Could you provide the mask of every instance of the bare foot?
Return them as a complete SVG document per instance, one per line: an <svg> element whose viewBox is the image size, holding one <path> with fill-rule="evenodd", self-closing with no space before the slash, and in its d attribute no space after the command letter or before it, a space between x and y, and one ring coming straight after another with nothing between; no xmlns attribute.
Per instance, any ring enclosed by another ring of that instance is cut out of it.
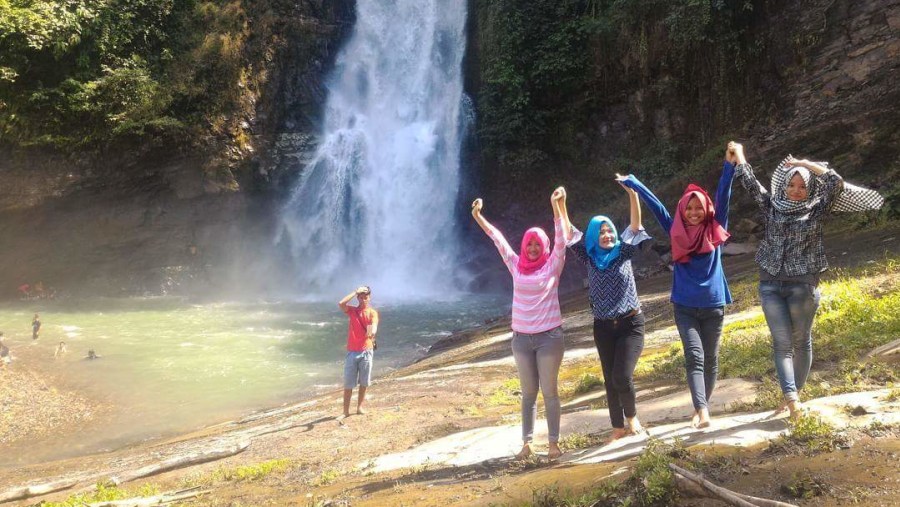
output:
<svg viewBox="0 0 900 507"><path fill-rule="evenodd" d="M711 424L709 412L707 408L701 408L698 412L698 421L697 428L699 429L708 428Z"/></svg>
<svg viewBox="0 0 900 507"><path fill-rule="evenodd" d="M627 434L632 435L637 435L645 433L646 431L636 416L633 418L626 418L626 430Z"/></svg>
<svg viewBox="0 0 900 507"><path fill-rule="evenodd" d="M628 434L625 428L614 428L609 438L607 439L606 444L609 444L615 441L628 435Z"/></svg>
<svg viewBox="0 0 900 507"><path fill-rule="evenodd" d="M357 409L357 414L362 415L366 414L368 412L361 406L360 405Z"/></svg>
<svg viewBox="0 0 900 507"><path fill-rule="evenodd" d="M695 411L690 424L692 428L697 429L699 426L700 419L700 415L699 411Z"/></svg>
<svg viewBox="0 0 900 507"><path fill-rule="evenodd" d="M790 411L790 418L795 419L804 413L804 408L800 402L795 400L790 400L792 401L788 401L786 405L788 410Z"/></svg>
<svg viewBox="0 0 900 507"><path fill-rule="evenodd" d="M529 444L525 443L519 452L515 456L515 460L524 460L530 457L533 453L531 449Z"/></svg>
<svg viewBox="0 0 900 507"><path fill-rule="evenodd" d="M563 453L556 442L549 442L549 450L546 458L550 461L554 461L558 459Z"/></svg>
<svg viewBox="0 0 900 507"><path fill-rule="evenodd" d="M345 413L339 416L335 419L340 425L344 425L344 420L349 417L350 417L350 414L349 413Z"/></svg>

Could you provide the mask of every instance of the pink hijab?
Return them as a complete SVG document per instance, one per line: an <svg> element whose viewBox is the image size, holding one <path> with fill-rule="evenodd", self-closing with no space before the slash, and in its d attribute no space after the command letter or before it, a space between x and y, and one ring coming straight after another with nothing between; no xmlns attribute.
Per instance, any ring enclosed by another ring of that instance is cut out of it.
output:
<svg viewBox="0 0 900 507"><path fill-rule="evenodd" d="M691 255L709 253L728 239L730 235L715 219L715 207L710 197L705 190L695 184L689 184L679 201L670 232L673 261L679 263L689 262ZM687 224L684 218L685 210L689 201L695 197L699 200L706 213L704 220L700 224L693 226Z"/></svg>
<svg viewBox="0 0 900 507"><path fill-rule="evenodd" d="M550 252L550 244L549 239L545 231L538 227L534 227L527 230L524 235L521 242L519 258L517 267L520 273L526 275L532 274L542 268L549 258ZM542 253L536 260L532 261L528 260L526 247L532 239L536 239L542 246Z"/></svg>

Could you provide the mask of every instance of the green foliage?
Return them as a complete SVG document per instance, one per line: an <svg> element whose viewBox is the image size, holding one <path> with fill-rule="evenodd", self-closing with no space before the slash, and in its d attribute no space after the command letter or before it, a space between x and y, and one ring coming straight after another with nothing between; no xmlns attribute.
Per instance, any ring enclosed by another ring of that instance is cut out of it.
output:
<svg viewBox="0 0 900 507"><path fill-rule="evenodd" d="M202 128L223 128L221 116L236 110L242 72L241 51L247 30L243 7L239 0L202 1L146 0L0 0L0 142L23 145L50 144L65 148L95 145L125 136L150 134L168 139Z"/></svg>
<svg viewBox="0 0 900 507"><path fill-rule="evenodd" d="M579 378L573 389L573 393L574 395L590 392L599 387L605 386L602 378L590 372L584 372Z"/></svg>
<svg viewBox="0 0 900 507"><path fill-rule="evenodd" d="M207 486L217 482L230 481L255 481L266 477L273 473L281 472L292 466L292 461L288 459L275 459L250 465L244 465L232 468L220 468L210 473L187 478L184 482L187 487L201 486Z"/></svg>
<svg viewBox="0 0 900 507"><path fill-rule="evenodd" d="M336 481L340 477L341 473L338 469L331 468L324 471L317 477L313 481L313 486L322 486L330 484Z"/></svg>
<svg viewBox="0 0 900 507"><path fill-rule="evenodd" d="M639 494L643 505L673 505L678 495L675 485L674 472L667 466L676 459L686 457L686 452L682 441L677 440L672 444L668 444L656 439L650 439L646 448L639 458L634 468L633 482L637 481L639 485Z"/></svg>
<svg viewBox="0 0 900 507"><path fill-rule="evenodd" d="M488 398L487 403L490 406L501 406L514 405L518 403L520 398L521 390L520 382L518 378L513 378L502 383Z"/></svg>
<svg viewBox="0 0 900 507"><path fill-rule="evenodd" d="M824 494L830 490L826 481L821 478L812 475L807 472L793 473L791 480L781 486L781 491L795 498L808 500Z"/></svg>
<svg viewBox="0 0 900 507"><path fill-rule="evenodd" d="M60 502L45 502L41 503L41 507L81 507L92 503L113 501L139 497L148 497L158 495L160 491L158 486L153 484L147 484L135 490L128 490L113 486L107 486L98 483L94 492L74 495Z"/></svg>
<svg viewBox="0 0 900 507"><path fill-rule="evenodd" d="M596 434L570 433L561 439L558 443L559 447L565 452L570 450L581 449L601 445L604 441L600 435Z"/></svg>
<svg viewBox="0 0 900 507"><path fill-rule="evenodd" d="M803 413L788 420L789 428L789 433L770 444L775 448L799 448L807 453L829 452L846 443L846 437L838 432L836 428L817 415L809 413Z"/></svg>
<svg viewBox="0 0 900 507"><path fill-rule="evenodd" d="M548 170L545 164L516 165L513 161L561 158L577 162L586 158L586 140L577 135L593 125L591 115L607 104L621 104L625 91L646 87L653 91L653 97L637 97L637 109L648 110L671 91L682 96L712 95L714 120L727 124L735 111L728 89L743 86L739 72L762 52L762 41L752 36L754 2L743 0L647 0L478 0L476 13L479 30L479 134L485 154L494 159L504 175L513 170L535 175ZM674 174L686 153L677 153L673 146L660 141L658 145L623 147L624 158L616 165L647 168L651 181Z"/></svg>
<svg viewBox="0 0 900 507"><path fill-rule="evenodd" d="M586 492L575 492L567 489L561 491L558 485L553 485L533 490L531 502L524 504L531 507L591 507L597 505L609 505L616 496L617 485L607 481Z"/></svg>

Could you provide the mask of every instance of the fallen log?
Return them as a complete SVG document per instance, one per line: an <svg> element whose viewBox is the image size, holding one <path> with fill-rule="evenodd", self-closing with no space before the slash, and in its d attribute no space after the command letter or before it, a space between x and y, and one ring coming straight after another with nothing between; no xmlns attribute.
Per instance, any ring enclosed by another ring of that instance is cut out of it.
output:
<svg viewBox="0 0 900 507"><path fill-rule="evenodd" d="M134 470L126 471L117 475L100 480L99 484L110 486L117 486L127 482L185 467L225 458L242 452L250 446L250 440L244 440L225 446L174 457L163 461Z"/></svg>
<svg viewBox="0 0 900 507"><path fill-rule="evenodd" d="M135 498L123 500L106 501L91 503L87 507L146 507L164 505L196 497L208 491L202 491L198 485L197 487L170 493L165 493L150 497Z"/></svg>
<svg viewBox="0 0 900 507"><path fill-rule="evenodd" d="M676 475L676 482L678 482L677 477L679 475L698 485L704 490L716 498L725 502L730 505L741 507L797 507L796 505L768 499L760 498L735 492L714 484L700 476L686 470L676 465L670 463L669 467Z"/></svg>
<svg viewBox="0 0 900 507"><path fill-rule="evenodd" d="M2 503L30 498L55 492L71 488L77 484L79 480L67 479L41 484L29 486L18 486L6 491L0 493L0 503Z"/></svg>

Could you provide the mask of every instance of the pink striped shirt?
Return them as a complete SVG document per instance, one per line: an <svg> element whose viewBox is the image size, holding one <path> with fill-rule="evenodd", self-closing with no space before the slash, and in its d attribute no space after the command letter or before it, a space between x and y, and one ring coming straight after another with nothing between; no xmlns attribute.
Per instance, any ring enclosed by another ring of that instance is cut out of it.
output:
<svg viewBox="0 0 900 507"><path fill-rule="evenodd" d="M558 295L559 278L565 263L566 244L561 218L555 221L554 244L548 262L537 271L528 275L520 273L518 269L519 256L510 246L500 231L491 225L489 234L513 278L512 329L517 332L531 334L544 332L563 325ZM567 244L577 243L582 238L582 233L573 227L573 237Z"/></svg>

